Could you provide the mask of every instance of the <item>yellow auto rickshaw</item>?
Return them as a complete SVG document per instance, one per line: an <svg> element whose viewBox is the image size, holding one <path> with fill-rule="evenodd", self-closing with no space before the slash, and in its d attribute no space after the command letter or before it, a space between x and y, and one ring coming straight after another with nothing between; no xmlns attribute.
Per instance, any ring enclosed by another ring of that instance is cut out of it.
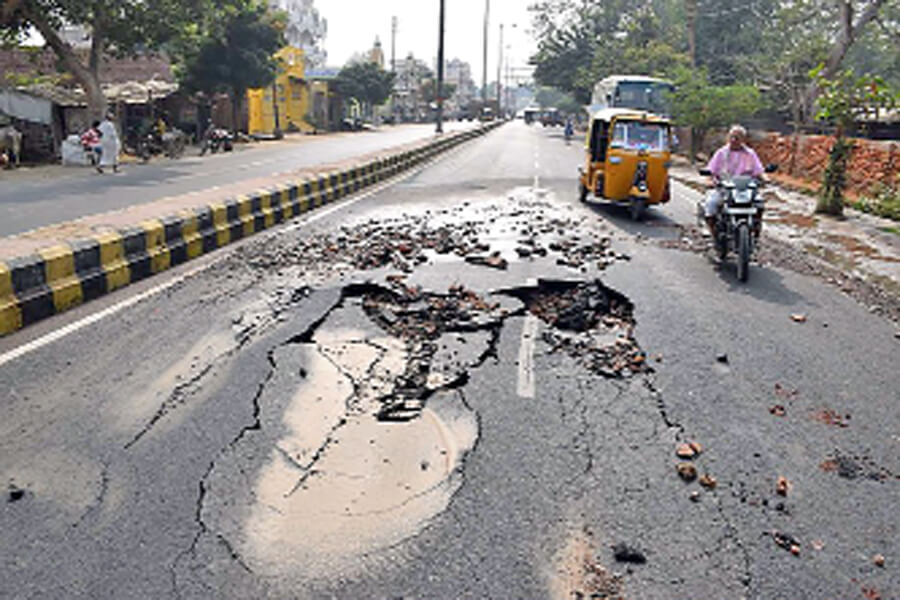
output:
<svg viewBox="0 0 900 600"><path fill-rule="evenodd" d="M586 203L589 193L601 199L618 203L628 204L633 220L640 220L648 206L668 202L671 195L668 173L671 156L671 124L669 120L654 114L626 108L608 108L596 112L592 117L585 141L586 167L580 168L579 187L581 201Z"/></svg>

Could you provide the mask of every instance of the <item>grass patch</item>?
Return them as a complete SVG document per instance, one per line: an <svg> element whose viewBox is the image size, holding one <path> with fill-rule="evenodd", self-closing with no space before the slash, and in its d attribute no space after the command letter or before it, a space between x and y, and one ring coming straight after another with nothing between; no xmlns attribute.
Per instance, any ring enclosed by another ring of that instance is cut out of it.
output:
<svg viewBox="0 0 900 600"><path fill-rule="evenodd" d="M878 182L872 189L869 194L852 203L851 206L856 209L865 212L896 221L900 221L900 175L898 175L893 186Z"/></svg>
<svg viewBox="0 0 900 600"><path fill-rule="evenodd" d="M896 235L900 235L900 228L891 226L887 227L884 227L878 228L882 231L886 233L891 233Z"/></svg>

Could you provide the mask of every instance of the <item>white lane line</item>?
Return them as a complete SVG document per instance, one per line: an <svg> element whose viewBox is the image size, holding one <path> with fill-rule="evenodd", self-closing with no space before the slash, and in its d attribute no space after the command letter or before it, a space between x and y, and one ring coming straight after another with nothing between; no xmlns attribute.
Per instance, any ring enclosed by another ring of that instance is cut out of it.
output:
<svg viewBox="0 0 900 600"><path fill-rule="evenodd" d="M180 283L189 277L207 268L208 264L176 277L167 282L98 312L45 335L37 339L16 348L0 356L0 366L65 337L85 327L117 313L145 299L168 289Z"/></svg>
<svg viewBox="0 0 900 600"><path fill-rule="evenodd" d="M56 330L0 355L0 366L53 343L90 325L116 314L144 300L162 292L211 267L216 261L211 261L174 278L169 281ZM461 145L422 164L418 167L402 173L370 190L326 209L317 211L313 214L298 221L280 228L272 229L247 239L247 241L261 239L265 235L273 235L289 232L316 221L369 197L393 185L413 176L438 161L461 152L465 145Z"/></svg>
<svg viewBox="0 0 900 600"><path fill-rule="evenodd" d="M523 398L535 398L534 354L535 342L538 330L539 320L532 314L528 314L524 321L518 359L518 370L517 395Z"/></svg>

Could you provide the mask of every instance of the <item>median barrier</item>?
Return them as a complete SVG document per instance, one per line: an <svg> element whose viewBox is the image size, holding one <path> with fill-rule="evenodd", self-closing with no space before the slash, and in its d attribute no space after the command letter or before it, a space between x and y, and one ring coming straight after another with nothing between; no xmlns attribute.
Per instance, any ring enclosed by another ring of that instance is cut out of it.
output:
<svg viewBox="0 0 900 600"><path fill-rule="evenodd" d="M451 148L495 129L500 123L492 123L475 130L451 133L412 149L392 153L338 170L301 177L295 181L175 213L162 218L146 220L134 226L53 245L26 256L0 261L0 337L7 334L223 247L397 175Z"/></svg>

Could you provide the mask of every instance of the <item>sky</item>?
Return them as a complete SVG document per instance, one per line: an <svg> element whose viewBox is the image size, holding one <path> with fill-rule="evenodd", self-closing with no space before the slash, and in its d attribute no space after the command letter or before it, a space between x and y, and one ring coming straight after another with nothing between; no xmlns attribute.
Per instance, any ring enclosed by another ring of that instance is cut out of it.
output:
<svg viewBox="0 0 900 600"><path fill-rule="evenodd" d="M376 35L380 38L385 56L385 66L389 69L391 54L391 17L398 16L396 55L398 60L412 53L432 66L436 61L438 46L439 0L315 0L314 5L328 22L328 32L324 46L328 53L328 66L342 66L355 53L368 51L373 46ZM529 57L537 48L530 34L531 19L527 7L532 0L490 0L490 25L488 45L488 81L496 80L497 61L499 48L499 24L504 22L504 79L507 58L511 67L525 67ZM447 60L459 58L470 64L476 85L482 85L484 0L445 0L445 56Z"/></svg>

